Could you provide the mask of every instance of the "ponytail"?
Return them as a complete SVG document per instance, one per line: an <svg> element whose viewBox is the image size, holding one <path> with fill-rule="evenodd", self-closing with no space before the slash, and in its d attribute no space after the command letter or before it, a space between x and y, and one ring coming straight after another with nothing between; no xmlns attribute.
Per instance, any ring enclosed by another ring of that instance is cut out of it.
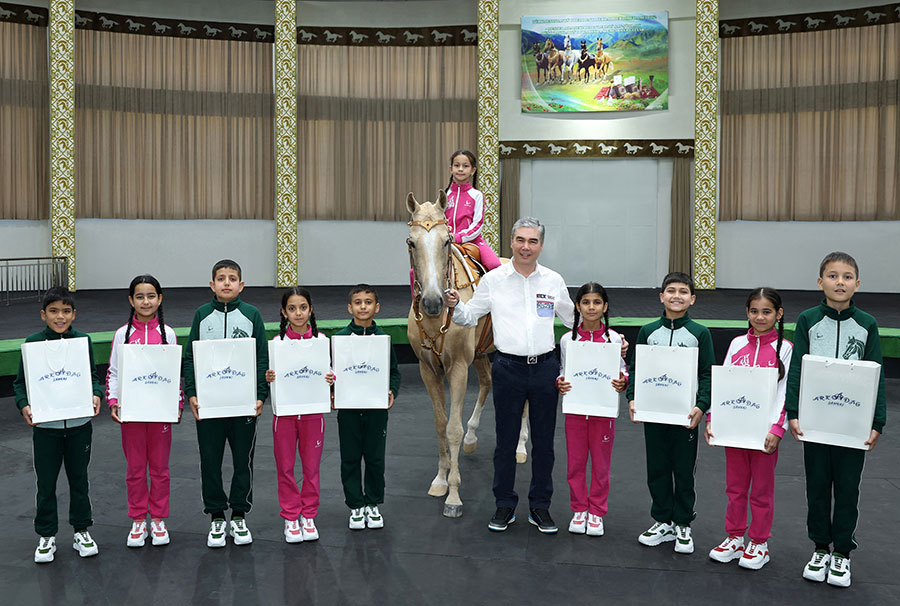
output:
<svg viewBox="0 0 900 606"><path fill-rule="evenodd" d="M783 379L785 375L785 370L784 365L780 357L780 352L783 340L784 324L784 316L782 313L782 317L778 320L778 335L776 349L776 358L778 367L779 381Z"/></svg>
<svg viewBox="0 0 900 606"><path fill-rule="evenodd" d="M318 337L319 332L318 332L316 319L314 311L313 312L311 307L310 317L309 315L308 323L311 328L312 332L312 337L314 338Z"/></svg>
<svg viewBox="0 0 900 606"><path fill-rule="evenodd" d="M577 341L579 322L580 324L580 313L578 309L577 304L574 311L574 318L572 334L572 340Z"/></svg>
<svg viewBox="0 0 900 606"><path fill-rule="evenodd" d="M168 344L167 339L163 314L163 307L161 303L157 310L157 316L161 338L162 344L164 345Z"/></svg>
<svg viewBox="0 0 900 606"><path fill-rule="evenodd" d="M281 340L284 340L286 332L288 321L286 316L282 313L280 324L280 330L279 334Z"/></svg>
<svg viewBox="0 0 900 606"><path fill-rule="evenodd" d="M129 313L126 331L124 340L124 344L128 344L128 340L133 328L133 322L134 314L136 313L134 308L129 303Z"/></svg>
<svg viewBox="0 0 900 606"><path fill-rule="evenodd" d="M607 307L606 305L606 310L603 314L603 319L605 331L605 338L606 342L610 342L609 331L609 327L608 310L609 308L608 301L606 301Z"/></svg>

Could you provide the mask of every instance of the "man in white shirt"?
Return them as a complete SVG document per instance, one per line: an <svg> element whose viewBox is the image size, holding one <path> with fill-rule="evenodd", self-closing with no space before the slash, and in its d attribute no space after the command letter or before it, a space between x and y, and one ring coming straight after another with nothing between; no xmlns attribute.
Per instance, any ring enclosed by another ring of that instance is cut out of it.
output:
<svg viewBox="0 0 900 606"><path fill-rule="evenodd" d="M495 346L498 350L492 368L496 432L493 489L497 510L488 527L494 531L504 531L514 520L518 496L514 489L516 466L515 453L525 401L529 401L529 417L532 439L532 478L529 491L529 521L545 533L556 533L558 529L549 514L552 491L553 448L558 394L555 384L559 369L555 354L554 314L570 327L574 319L574 306L562 277L557 273L537 263L543 245L545 228L537 219L526 217L514 223L511 237L512 261L487 273L480 282L472 299L466 303L460 302L457 290L447 290L444 303L454 308L453 321L463 326L474 326L481 316L491 312Z"/></svg>

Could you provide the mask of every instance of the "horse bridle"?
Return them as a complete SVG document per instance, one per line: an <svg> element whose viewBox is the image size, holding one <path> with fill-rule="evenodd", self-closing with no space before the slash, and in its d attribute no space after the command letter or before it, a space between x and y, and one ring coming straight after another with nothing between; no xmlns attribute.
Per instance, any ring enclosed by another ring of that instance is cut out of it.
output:
<svg viewBox="0 0 900 606"><path fill-rule="evenodd" d="M422 348L431 350L437 365L442 367L441 358L446 332L449 330L454 310L453 306L448 309L445 319L437 334L429 335L422 325L423 315L420 310L421 292L421 286L416 276L413 284L415 296L413 303L413 314L419 331ZM448 225L446 217L439 220L411 221L407 222L410 227L416 226L421 227L427 232L439 225ZM452 250L448 252L446 279L446 287L449 291L451 286ZM408 245L408 250L410 261L410 267L415 271L412 254L412 246Z"/></svg>

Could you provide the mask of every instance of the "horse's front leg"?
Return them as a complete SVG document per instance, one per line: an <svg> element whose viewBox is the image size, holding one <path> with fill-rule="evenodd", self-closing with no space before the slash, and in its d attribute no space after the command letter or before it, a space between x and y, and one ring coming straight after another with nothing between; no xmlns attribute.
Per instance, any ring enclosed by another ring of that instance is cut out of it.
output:
<svg viewBox="0 0 900 606"><path fill-rule="evenodd" d="M447 416L445 408L445 393L443 380L444 372L441 368L436 369L420 360L420 373L433 404L433 413L438 443L439 455L438 471L430 486L428 492L429 496L440 497L447 494L448 486L447 478L450 466L450 459L446 435L447 421Z"/></svg>
<svg viewBox="0 0 900 606"><path fill-rule="evenodd" d="M519 439L516 450L516 462L523 465L527 460L527 454L526 445L528 438L528 419L529 403L527 400L524 407L521 421Z"/></svg>
<svg viewBox="0 0 900 606"><path fill-rule="evenodd" d="M480 355L475 358L473 363L479 379L479 391L475 407L471 416L467 423L467 430L463 442L463 451L467 454L471 454L475 452L477 448L478 440L476 433L480 425L481 416L483 412L487 397L492 387L491 366L490 361L487 355Z"/></svg>
<svg viewBox="0 0 900 606"><path fill-rule="evenodd" d="M448 479L449 483L449 493L445 502L443 515L449 517L460 517L462 513L462 502L459 495L459 489L461 482L461 476L459 470L459 452L463 436L462 413L466 392L469 360L458 360L447 371L447 377L450 389L450 412L446 430L446 440L448 445L450 466Z"/></svg>

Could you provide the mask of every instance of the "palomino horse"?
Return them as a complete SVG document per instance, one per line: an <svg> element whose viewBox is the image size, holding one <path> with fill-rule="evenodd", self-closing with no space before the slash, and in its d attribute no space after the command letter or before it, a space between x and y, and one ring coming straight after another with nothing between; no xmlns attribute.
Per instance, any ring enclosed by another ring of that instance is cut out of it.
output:
<svg viewBox="0 0 900 606"><path fill-rule="evenodd" d="M442 190L436 202L418 203L411 192L407 198L407 207L411 215L408 243L411 264L416 278L414 285L415 297L408 316L408 339L419 360L420 374L432 401L439 451L438 471L428 491L429 495L439 497L447 495L442 514L448 517L462 516L462 503L460 496L459 450L462 442L466 454L474 452L477 446L476 430L492 383L489 358L478 346L488 316L483 317L476 327L467 328L452 323L452 311L444 307L442 291L453 286L459 291L461 300L468 301L475 291L459 256L453 252L455 246L445 219L447 196ZM479 390L475 410L468 422L468 431L463 442L462 415L468 376L468 368L473 362L479 379ZM516 460L524 463L527 426L523 419ZM450 409L448 418L444 382L445 378L450 388Z"/></svg>

